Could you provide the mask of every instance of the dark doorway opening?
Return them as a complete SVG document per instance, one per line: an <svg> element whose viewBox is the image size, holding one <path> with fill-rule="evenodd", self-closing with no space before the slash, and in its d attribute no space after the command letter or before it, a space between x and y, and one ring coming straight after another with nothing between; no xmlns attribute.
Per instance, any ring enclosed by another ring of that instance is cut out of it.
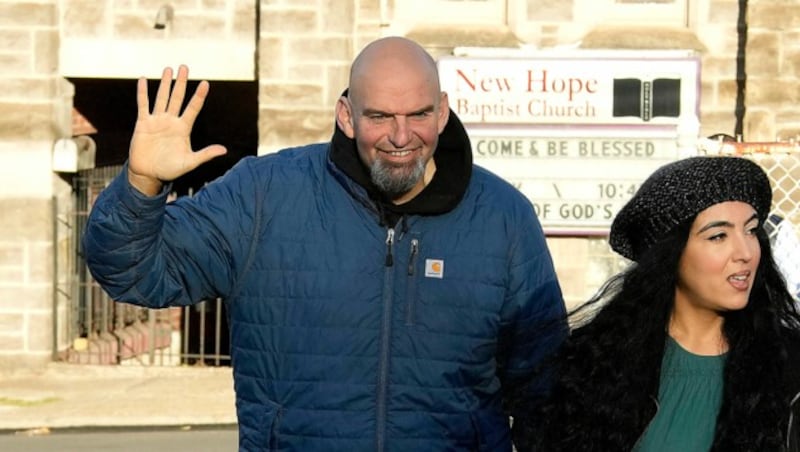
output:
<svg viewBox="0 0 800 452"><path fill-rule="evenodd" d="M173 190L179 197L198 191L208 182L222 175L243 157L256 154L258 145L258 81L211 81L211 89L203 107L194 124L191 139L193 149L200 149L211 144L222 144L228 149L227 154L211 161L173 182ZM120 165L127 160L129 144L135 124L137 112L136 99L137 79L68 78L75 88L73 106L98 131L91 135L96 144L95 169ZM202 364L213 365L217 362L211 357L230 354L228 322L223 303L203 303L202 309L184 309L182 321L190 333L183 341L182 352L188 364ZM151 106L160 80L148 80ZM187 90L187 100L197 87L198 81L190 81Z"/></svg>
<svg viewBox="0 0 800 452"><path fill-rule="evenodd" d="M229 169L244 156L256 154L258 143L258 81L216 81L211 81L211 89L192 131L191 140L194 149L200 149L211 144L223 144L229 153L215 159L174 181L173 189L179 196L197 190ZM98 131L91 136L97 144L95 168L123 164L127 158L129 145L136 119L136 79L68 78L75 87L73 105ZM148 80L151 106L160 80ZM194 92L199 82L190 80L187 89L187 101L190 94Z"/></svg>

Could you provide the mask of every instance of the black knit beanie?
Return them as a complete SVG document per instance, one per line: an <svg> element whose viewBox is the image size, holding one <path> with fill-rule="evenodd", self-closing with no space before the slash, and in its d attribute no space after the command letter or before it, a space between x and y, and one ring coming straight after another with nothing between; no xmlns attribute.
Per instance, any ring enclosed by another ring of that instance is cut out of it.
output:
<svg viewBox="0 0 800 452"><path fill-rule="evenodd" d="M770 210L772 195L769 179L759 165L745 158L725 156L702 156L682 159L662 166L649 176L630 200L623 206L611 225L609 241L612 249L624 257L636 261L652 245L680 224L715 204L728 201L740 201L749 203L756 211L762 225Z"/></svg>

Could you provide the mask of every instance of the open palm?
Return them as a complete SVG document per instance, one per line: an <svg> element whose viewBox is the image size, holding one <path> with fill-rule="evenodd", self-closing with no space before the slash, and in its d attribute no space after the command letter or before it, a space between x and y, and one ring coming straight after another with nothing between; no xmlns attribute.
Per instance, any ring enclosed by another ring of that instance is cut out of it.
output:
<svg viewBox="0 0 800 452"><path fill-rule="evenodd" d="M129 150L128 174L130 183L141 192L148 195L154 195L159 192L163 183L173 180L189 172L204 163L227 152L222 145L211 145L197 151L192 150L190 139L191 129L203 105L209 90L209 84L205 80L200 83L181 114L181 108L185 97L188 74L188 67L180 65L176 80L172 88L172 68L164 68L151 113L149 106L149 101L146 78L139 79L137 86L137 100L138 110L137 119Z"/></svg>

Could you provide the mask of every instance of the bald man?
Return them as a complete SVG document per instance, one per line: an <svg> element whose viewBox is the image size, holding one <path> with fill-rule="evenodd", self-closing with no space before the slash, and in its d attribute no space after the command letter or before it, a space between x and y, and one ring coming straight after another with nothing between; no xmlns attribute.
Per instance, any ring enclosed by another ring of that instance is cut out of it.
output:
<svg viewBox="0 0 800 452"><path fill-rule="evenodd" d="M562 296L539 222L529 201L508 183L472 163L470 140L440 88L436 62L421 46L405 38L391 37L368 44L352 63L348 87L335 105L335 131L330 142L312 144L258 157L248 157L193 196L166 203L171 181L226 151L219 145L194 151L189 141L190 130L210 88L202 81L182 111L189 69L180 66L172 89L172 69L166 68L151 111L145 80L138 82L138 116L126 165L120 175L101 194L92 211L82 243L93 276L115 300L153 308L190 305L206 299L223 298L229 319L240 451L512 451L509 400L534 400L547 385L526 383L540 361L558 346L566 333Z"/></svg>

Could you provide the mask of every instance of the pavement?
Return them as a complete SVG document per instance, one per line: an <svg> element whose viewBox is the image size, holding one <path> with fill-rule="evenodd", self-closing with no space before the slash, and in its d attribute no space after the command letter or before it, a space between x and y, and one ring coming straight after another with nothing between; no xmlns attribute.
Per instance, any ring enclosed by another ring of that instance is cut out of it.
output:
<svg viewBox="0 0 800 452"><path fill-rule="evenodd" d="M0 369L0 434L46 434L58 429L184 427L234 427L236 423L235 400L231 367L145 366L93 365L53 362L39 369Z"/></svg>

